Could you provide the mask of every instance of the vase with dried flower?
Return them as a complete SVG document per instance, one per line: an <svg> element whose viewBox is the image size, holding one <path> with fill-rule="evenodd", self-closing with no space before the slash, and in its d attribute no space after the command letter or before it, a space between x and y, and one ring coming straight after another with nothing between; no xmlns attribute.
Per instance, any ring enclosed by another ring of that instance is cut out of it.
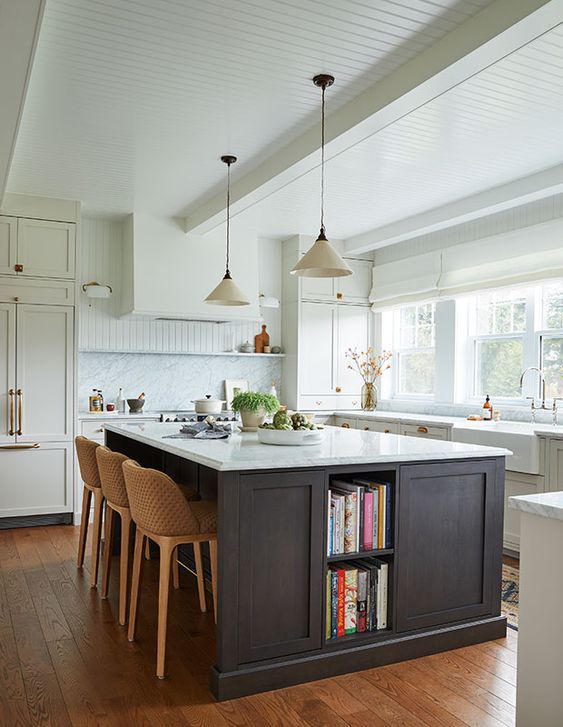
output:
<svg viewBox="0 0 563 727"><path fill-rule="evenodd" d="M364 411L372 411L376 409L378 398L375 382L385 371L391 367L390 360L393 354L388 351L384 351L380 354L376 354L371 346L365 351L358 352L356 349L348 349L344 354L350 361L348 368L358 372L364 381L361 391L361 406Z"/></svg>

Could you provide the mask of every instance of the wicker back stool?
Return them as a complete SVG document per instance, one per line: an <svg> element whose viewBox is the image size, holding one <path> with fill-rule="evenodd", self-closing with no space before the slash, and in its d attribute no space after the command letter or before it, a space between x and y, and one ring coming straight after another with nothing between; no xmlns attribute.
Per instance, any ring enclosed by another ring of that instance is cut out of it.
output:
<svg viewBox="0 0 563 727"><path fill-rule="evenodd" d="M123 463L123 472L133 520L137 527L135 543L128 632L129 641L133 641L135 637L141 571L145 538L149 538L160 546L159 602L157 646L157 666L156 673L159 678L164 678L168 606L171 561L178 545L194 543L200 603L205 611L205 597L200 549L200 542L209 542L215 621L217 616L216 588L217 584L217 507L215 502L209 501L192 502L187 500L181 489L168 475L156 470L143 468L131 459Z"/></svg>
<svg viewBox="0 0 563 727"><path fill-rule="evenodd" d="M100 444L83 436L76 436L75 445L80 471L84 486L77 562L78 568L83 566L88 529L92 494L94 498L94 516L92 537L91 587L96 587L98 575L103 504L103 496L96 457L96 451Z"/></svg>

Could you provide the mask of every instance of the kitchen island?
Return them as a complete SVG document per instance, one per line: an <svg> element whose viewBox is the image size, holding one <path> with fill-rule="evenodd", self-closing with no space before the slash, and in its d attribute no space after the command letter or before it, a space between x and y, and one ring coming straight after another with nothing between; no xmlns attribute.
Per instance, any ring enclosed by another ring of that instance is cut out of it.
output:
<svg viewBox="0 0 563 727"><path fill-rule="evenodd" d="M504 471L506 449L327 427L322 444L306 447L277 447L260 444L253 433L235 434L228 440L168 439L179 430L178 424L116 422L106 426L107 446L137 460L140 464L166 471L177 480L197 486L202 498L218 500L218 596L217 661L211 672L211 690L221 700L390 663L505 636L506 620L500 614ZM358 560L375 554L387 563L389 575L388 620L385 628L329 639L326 628L326 572L331 562ZM388 482L392 499L391 522L392 548L327 557L328 493L335 480L351 481L355 478Z"/></svg>

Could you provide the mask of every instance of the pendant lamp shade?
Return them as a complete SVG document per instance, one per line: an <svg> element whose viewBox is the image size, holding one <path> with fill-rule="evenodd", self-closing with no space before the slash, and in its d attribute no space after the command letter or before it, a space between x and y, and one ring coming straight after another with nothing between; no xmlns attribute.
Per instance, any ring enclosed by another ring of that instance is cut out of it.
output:
<svg viewBox="0 0 563 727"><path fill-rule="evenodd" d="M211 293L206 297L204 302L215 305L230 306L240 306L249 305L250 302L233 280L229 269L230 253L230 166L237 161L237 157L230 155L225 155L220 158L227 166L228 170L227 183L226 216L226 265L224 277Z"/></svg>
<svg viewBox="0 0 563 727"><path fill-rule="evenodd" d="M236 306L248 305L250 302L231 278L230 273L226 273L224 277L216 287L207 297L204 302L215 305Z"/></svg>
<svg viewBox="0 0 563 727"><path fill-rule="evenodd" d="M337 278L352 275L353 271L346 262L331 245L325 236L324 215L324 176L325 154L325 89L334 83L334 77L327 74L319 74L313 78L313 84L322 89L321 118L321 187L320 234L313 245L294 267L290 272L294 275L301 277L322 278Z"/></svg>

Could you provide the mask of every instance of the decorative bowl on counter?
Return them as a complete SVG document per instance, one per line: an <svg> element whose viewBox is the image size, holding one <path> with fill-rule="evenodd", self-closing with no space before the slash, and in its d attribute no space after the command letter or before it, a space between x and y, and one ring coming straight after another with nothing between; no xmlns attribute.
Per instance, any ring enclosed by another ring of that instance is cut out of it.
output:
<svg viewBox="0 0 563 727"><path fill-rule="evenodd" d="M127 403L129 407L130 413L138 413L142 411L146 399L133 398L135 399L127 399Z"/></svg>
<svg viewBox="0 0 563 727"><path fill-rule="evenodd" d="M324 429L306 430L287 430L258 428L257 432L259 441L264 444L287 446L305 446L318 444L322 441L324 433Z"/></svg>

